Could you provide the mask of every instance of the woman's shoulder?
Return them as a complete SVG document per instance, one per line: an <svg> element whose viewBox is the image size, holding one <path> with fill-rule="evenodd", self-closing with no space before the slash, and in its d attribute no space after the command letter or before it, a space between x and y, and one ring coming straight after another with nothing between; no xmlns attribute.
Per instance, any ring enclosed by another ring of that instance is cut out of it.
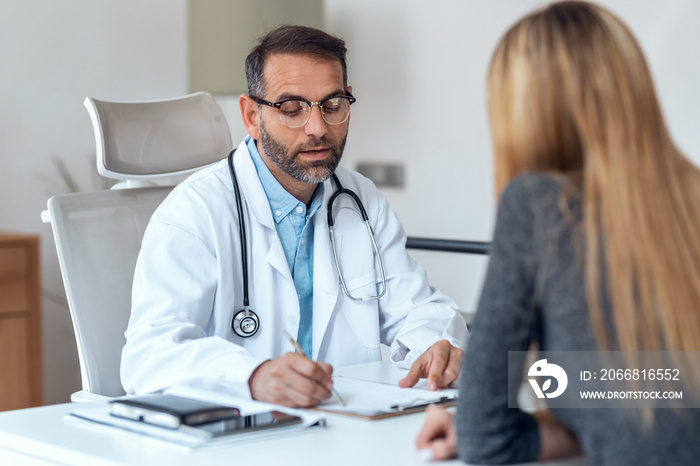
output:
<svg viewBox="0 0 700 466"><path fill-rule="evenodd" d="M501 200L515 201L520 200L526 201L539 200L546 201L553 198L557 198L563 193L567 192L573 194L579 191L569 177L561 174L549 173L542 172L536 173L532 172L519 175L511 180L504 190L501 196Z"/></svg>
<svg viewBox="0 0 700 466"><path fill-rule="evenodd" d="M527 173L515 177L504 189L499 200L495 235L506 237L508 242L513 242L517 239L529 245L528 249L537 248L536 244L546 243L553 235L557 235L581 221L582 216L581 203L581 192L569 178L562 175L546 173Z"/></svg>
<svg viewBox="0 0 700 466"><path fill-rule="evenodd" d="M525 214L541 216L556 213L560 214L565 211L573 213L575 217L580 217L581 190L571 178L562 174L548 173L525 173L513 178L503 191L499 200L499 208L510 212L517 211Z"/></svg>

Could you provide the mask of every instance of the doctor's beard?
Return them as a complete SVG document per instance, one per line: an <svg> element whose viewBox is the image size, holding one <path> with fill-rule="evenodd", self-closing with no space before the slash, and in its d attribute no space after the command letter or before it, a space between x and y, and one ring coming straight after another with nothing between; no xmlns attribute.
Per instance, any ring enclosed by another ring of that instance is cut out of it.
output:
<svg viewBox="0 0 700 466"><path fill-rule="evenodd" d="M261 144L266 156L270 158L283 172L299 181L310 184L315 184L323 182L333 174L341 160L347 137L347 131L340 142L334 142L324 137L312 140L306 144L300 145L290 150L278 141L266 131L265 126L261 123L260 127L261 133ZM304 163L299 158L299 152L312 150L319 147L328 147L332 155L326 159Z"/></svg>

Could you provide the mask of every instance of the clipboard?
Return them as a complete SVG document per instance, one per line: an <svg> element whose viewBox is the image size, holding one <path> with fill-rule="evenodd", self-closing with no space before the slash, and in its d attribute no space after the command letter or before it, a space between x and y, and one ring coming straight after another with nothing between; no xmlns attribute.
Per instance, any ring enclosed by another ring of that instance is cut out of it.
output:
<svg viewBox="0 0 700 466"><path fill-rule="evenodd" d="M356 412L348 412L338 411L328 408L313 408L314 410L329 413L369 420L377 420L410 414L421 412L431 405L440 405L447 407L454 405L457 400L457 396L445 396L434 402L427 403L410 406L402 406L398 405L391 411L384 412L373 414L368 414Z"/></svg>
<svg viewBox="0 0 700 466"><path fill-rule="evenodd" d="M456 403L458 396L458 389L451 389L434 391L418 388L402 388L395 384L390 384L339 376L333 376L334 387L344 398L346 405L342 406L331 398L315 408L315 410L369 420L377 420L420 412L426 409L429 405L436 404L444 406L450 406Z"/></svg>

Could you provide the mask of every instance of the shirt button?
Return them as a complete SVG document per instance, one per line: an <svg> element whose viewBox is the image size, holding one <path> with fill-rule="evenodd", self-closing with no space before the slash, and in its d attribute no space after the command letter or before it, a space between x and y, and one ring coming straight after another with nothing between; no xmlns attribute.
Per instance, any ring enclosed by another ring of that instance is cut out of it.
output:
<svg viewBox="0 0 700 466"><path fill-rule="evenodd" d="M278 217L279 216L283 213L279 210L276 210L275 213Z"/></svg>
<svg viewBox="0 0 700 466"><path fill-rule="evenodd" d="M301 245L304 245L305 243L305 239L302 238L300 241Z"/></svg>
<svg viewBox="0 0 700 466"><path fill-rule="evenodd" d="M301 300L301 295L299 294L297 294L298 299Z"/></svg>
<svg viewBox="0 0 700 466"><path fill-rule="evenodd" d="M300 214L303 213L304 210L302 206L297 206L296 208L296 212Z"/></svg>

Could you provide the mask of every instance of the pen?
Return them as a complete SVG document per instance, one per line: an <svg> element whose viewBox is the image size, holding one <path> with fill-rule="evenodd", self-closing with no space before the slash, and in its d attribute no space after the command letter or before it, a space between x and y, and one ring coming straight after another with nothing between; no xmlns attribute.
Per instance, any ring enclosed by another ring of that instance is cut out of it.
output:
<svg viewBox="0 0 700 466"><path fill-rule="evenodd" d="M296 353L306 356L306 354L302 348L296 340L284 329L284 334L287 336L294 347ZM335 389L331 388L331 393L339 403L343 406L347 405L346 404L342 397L338 393Z"/></svg>

